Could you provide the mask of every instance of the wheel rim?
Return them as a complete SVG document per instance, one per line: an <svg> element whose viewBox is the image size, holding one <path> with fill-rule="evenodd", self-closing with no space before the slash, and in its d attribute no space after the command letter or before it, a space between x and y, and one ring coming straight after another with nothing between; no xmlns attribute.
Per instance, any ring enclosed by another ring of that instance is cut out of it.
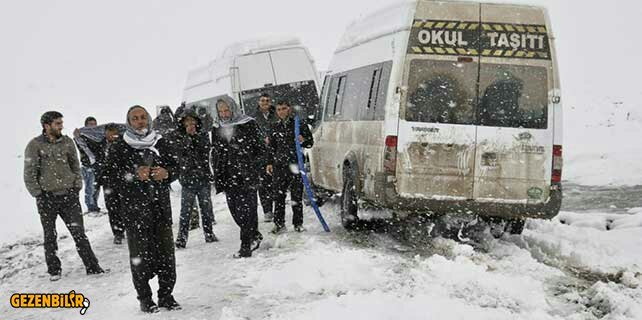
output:
<svg viewBox="0 0 642 320"><path fill-rule="evenodd" d="M354 205L354 199L352 181L348 180L344 185L342 205L341 216L342 223L345 225L348 224L354 220L354 216L350 213L353 205Z"/></svg>

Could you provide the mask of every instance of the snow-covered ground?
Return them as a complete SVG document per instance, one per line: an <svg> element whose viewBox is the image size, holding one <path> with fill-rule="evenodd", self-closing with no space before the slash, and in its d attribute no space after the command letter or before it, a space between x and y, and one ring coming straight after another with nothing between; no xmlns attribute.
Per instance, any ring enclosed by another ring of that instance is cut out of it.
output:
<svg viewBox="0 0 642 320"><path fill-rule="evenodd" d="M216 196L214 200L217 223L215 230L221 242L206 245L199 229L191 232L187 249L176 251L178 279L174 295L184 307L183 311L164 312L150 317L139 312L130 275L126 245L113 246L107 216L90 216L85 219L88 235L103 267L111 269L107 275L87 276L64 226L59 225L61 259L63 263L63 279L52 283L47 279L40 236L27 237L0 249L0 301L8 302L0 309L2 319L65 319L82 318L77 309L33 310L8 308L9 296L15 292L80 292L90 299L91 305L85 317L95 319L440 319L642 319L642 208L631 208L620 214L563 212L551 221L529 221L523 235L495 239L483 232L477 242L467 244L440 238L430 239L424 244L402 240L394 234L369 232L347 233L339 225L337 204L331 202L322 208L329 221L332 233L324 233L309 208L305 208L307 232L300 234L291 231L278 237L268 234L271 224L261 223L261 230L267 236L261 249L252 259L236 260L230 257L239 246L238 231L226 208L224 197ZM179 209L178 192L172 196L176 222Z"/></svg>
<svg viewBox="0 0 642 320"><path fill-rule="evenodd" d="M642 319L642 174L642 142L635 139L642 130L642 116L638 105L605 99L588 106L565 106L564 153L565 198L563 212L551 221L529 221L523 235L494 239L486 235L476 242L464 244L444 239L429 239L416 246L392 234L374 233L346 233L339 225L336 205L330 204L323 208L333 232L328 235L322 232L309 208L305 208L308 232L304 234L288 233L276 239L268 233L271 225L261 224L262 231L269 236L255 258L240 261L231 259L231 254L238 249L238 232L220 196L215 198L218 224L215 229L222 242L205 245L199 230L192 233L187 250L177 251L178 277L175 296L186 307L180 312L162 312L156 319L420 319ZM63 263L63 280L50 283L45 273L40 224L33 200L24 188L21 177L23 139L19 139L15 152L1 155L5 167L19 169L6 174L0 185L0 198L5 205L5 217L0 225L0 302L0 319L29 319L40 318L65 319L79 317L77 310L14 310L9 307L8 298L13 292L82 292L92 301L87 317L92 319L149 318L139 312L129 270L126 246L113 246L106 216L86 217L87 230L98 258L111 272L105 276L87 277L65 226L59 223L60 253ZM176 192L173 200L175 216L179 211L179 200Z"/></svg>

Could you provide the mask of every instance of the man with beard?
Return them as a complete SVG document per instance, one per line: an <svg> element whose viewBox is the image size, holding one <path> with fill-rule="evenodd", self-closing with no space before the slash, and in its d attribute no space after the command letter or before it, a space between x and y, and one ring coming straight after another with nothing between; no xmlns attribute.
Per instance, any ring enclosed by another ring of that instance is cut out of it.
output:
<svg viewBox="0 0 642 320"><path fill-rule="evenodd" d="M218 121L212 134L213 155L215 159L214 170L216 193L225 192L228 207L235 221L240 228L241 248L233 257L238 258L251 257L253 251L258 248L263 237L258 230L257 203L257 195L256 186L259 182L259 174L265 151L265 144L263 137L254 119L250 117L240 113L233 99L227 97L217 101L216 105L218 117Z"/></svg>
<svg viewBox="0 0 642 320"><path fill-rule="evenodd" d="M259 127L265 136L265 143L269 144L269 139L271 127L277 120L274 107L271 102L270 94L262 93L259 99L258 105L253 115ZM261 170L259 178L260 182L258 186L258 193L264 215L264 222L272 222L274 215L274 210L273 181L272 176L266 173L265 170Z"/></svg>
<svg viewBox="0 0 642 320"><path fill-rule="evenodd" d="M116 179L117 189L120 193L126 224L126 229L133 283L138 295L141 311L151 313L158 312L160 306L174 311L181 308L172 295L176 279L176 270L172 229L172 217L169 188L171 182L178 177L177 163L168 141L151 129L152 120L148 112L142 107L137 105L130 108L127 113L126 131L122 139L118 139L111 148L107 156L106 163ZM149 282L154 276L158 276L158 306L154 303Z"/></svg>
<svg viewBox="0 0 642 320"><path fill-rule="evenodd" d="M71 234L79 254L86 268L87 274L95 274L104 273L95 256L85 232L79 197L79 193L82 186L78 156L74 143L71 138L62 135L63 123L63 117L61 113L54 111L48 111L41 116L42 134L30 141L25 150L24 169L24 182L29 192L36 200L44 235L45 258L51 281L58 281L61 276L61 263L56 254L58 249L57 244L56 219L60 215Z"/></svg>
<svg viewBox="0 0 642 320"><path fill-rule="evenodd" d="M179 180L182 187L181 196L181 209L179 229L176 242L176 248L185 248L187 243L192 209L197 198L201 212L203 231L207 243L218 241L212 229L214 218L211 196L211 182L213 178L209 161L211 146L207 132L201 131L201 122L196 112L187 109L177 117L181 125L177 130L179 145L179 155L180 175Z"/></svg>

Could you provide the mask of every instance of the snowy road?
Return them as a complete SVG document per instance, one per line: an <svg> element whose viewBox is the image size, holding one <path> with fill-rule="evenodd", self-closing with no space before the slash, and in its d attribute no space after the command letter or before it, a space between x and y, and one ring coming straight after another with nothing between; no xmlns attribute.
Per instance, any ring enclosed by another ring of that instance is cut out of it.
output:
<svg viewBox="0 0 642 320"><path fill-rule="evenodd" d="M199 229L191 233L187 249L177 251L177 282L175 296L185 309L148 316L139 312L130 274L126 246L113 246L107 216L87 217L85 222L92 245L103 266L111 270L107 275L87 276L64 226L59 225L60 254L63 265L63 279L54 283L47 280L40 238L34 236L0 249L0 319L65 319L82 318L75 309L41 310L11 309L8 297L15 292L81 292L92 301L86 319L424 319L642 319L642 210L639 204L640 188L612 189L569 186L563 213L551 221L529 221L522 236L507 236L498 240L483 232L475 242L464 244L440 238L408 238L405 232L381 233L382 229L400 231L393 223L380 227L374 222L372 232L346 233L339 225L337 204L330 203L322 208L333 231L329 234L324 233L309 208L305 209L307 232L303 234L289 232L276 238L270 234L254 259L235 260L230 257L238 247L238 231L227 211L223 196L215 197L216 232L222 242L206 245ZM179 207L178 192L173 192L175 222ZM271 225L261 222L261 231L267 236Z"/></svg>

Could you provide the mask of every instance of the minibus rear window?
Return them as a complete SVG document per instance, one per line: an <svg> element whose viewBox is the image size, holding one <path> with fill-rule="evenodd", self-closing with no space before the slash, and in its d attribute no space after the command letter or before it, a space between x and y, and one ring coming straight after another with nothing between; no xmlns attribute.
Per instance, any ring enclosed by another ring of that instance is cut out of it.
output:
<svg viewBox="0 0 642 320"><path fill-rule="evenodd" d="M541 67L493 64L482 64L480 72L480 102L477 109L479 125L485 126L525 128L534 129L547 129L548 76L546 67Z"/></svg>
<svg viewBox="0 0 642 320"><path fill-rule="evenodd" d="M243 100L243 104L246 112L251 114L258 106L258 101L261 94L266 93L272 97L272 102L275 106L280 100L286 100L294 107L301 117L306 118L314 117L319 104L319 100L315 82L311 80L307 81L297 82L286 84L244 91L241 94Z"/></svg>
<svg viewBox="0 0 642 320"><path fill-rule="evenodd" d="M425 60L411 60L408 84L408 95L405 118L409 121L456 124L474 124L474 105L476 98L476 84L478 73L478 63L460 63L451 61Z"/></svg>

